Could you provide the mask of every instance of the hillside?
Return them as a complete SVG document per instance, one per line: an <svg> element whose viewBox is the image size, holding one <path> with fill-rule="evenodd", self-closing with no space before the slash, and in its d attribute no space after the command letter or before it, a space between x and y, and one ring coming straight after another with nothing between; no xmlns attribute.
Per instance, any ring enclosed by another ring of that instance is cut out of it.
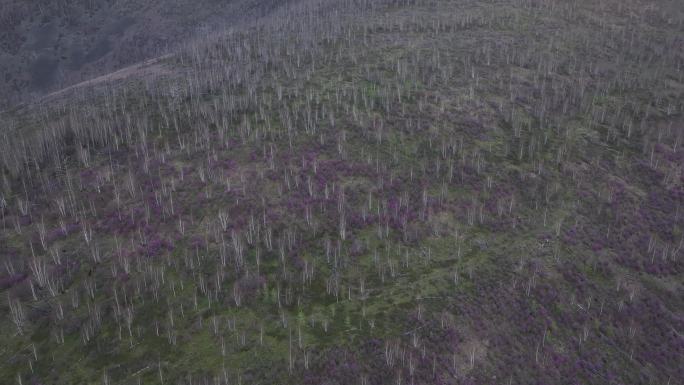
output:
<svg viewBox="0 0 684 385"><path fill-rule="evenodd" d="M178 48L165 56L0 115L0 376L15 384L654 384L683 385L684 358L684 10L678 1L604 0L302 0Z"/></svg>
<svg viewBox="0 0 684 385"><path fill-rule="evenodd" d="M288 1L262 0L173 0L90 0L86 1L54 0L26 1L22 0L0 0L0 91L0 107L12 106L20 100L29 101L48 92L118 70L124 67L174 50L190 41L204 38L209 34L236 26L268 13Z"/></svg>

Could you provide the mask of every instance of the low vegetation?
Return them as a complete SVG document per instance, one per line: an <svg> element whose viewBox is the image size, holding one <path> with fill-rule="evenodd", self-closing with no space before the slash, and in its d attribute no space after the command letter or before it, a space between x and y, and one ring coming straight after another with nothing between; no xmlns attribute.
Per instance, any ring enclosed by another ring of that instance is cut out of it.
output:
<svg viewBox="0 0 684 385"><path fill-rule="evenodd" d="M684 348L684 221L683 10L677 1L603 0L342 0L302 0L248 25L195 42L163 60L161 75L73 89L60 97L3 113L0 134L0 379L24 384L682 384Z"/></svg>

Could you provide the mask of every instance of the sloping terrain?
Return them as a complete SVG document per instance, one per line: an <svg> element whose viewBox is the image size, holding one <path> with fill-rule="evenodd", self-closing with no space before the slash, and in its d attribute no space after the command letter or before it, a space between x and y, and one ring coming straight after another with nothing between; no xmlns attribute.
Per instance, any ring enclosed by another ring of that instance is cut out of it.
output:
<svg viewBox="0 0 684 385"><path fill-rule="evenodd" d="M257 21L188 45L157 63L164 71L79 89L2 115L0 202L0 378L24 384L682 384L684 347L684 105L684 11L678 1L495 0L309 0L282 8Z"/></svg>
<svg viewBox="0 0 684 385"><path fill-rule="evenodd" d="M0 107L12 106L21 100L30 100L29 96L35 96L99 76L143 60L157 56L195 39L201 39L215 31L233 27L267 13L288 1L269 0L176 0L172 1L150 0L27 1L21 0L0 0Z"/></svg>

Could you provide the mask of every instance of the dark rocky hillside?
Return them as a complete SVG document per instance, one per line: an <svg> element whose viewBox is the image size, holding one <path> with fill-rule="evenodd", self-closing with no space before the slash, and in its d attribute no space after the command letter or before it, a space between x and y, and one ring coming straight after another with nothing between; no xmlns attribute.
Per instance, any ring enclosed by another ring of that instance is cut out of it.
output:
<svg viewBox="0 0 684 385"><path fill-rule="evenodd" d="M254 19L288 2L271 0L174 0L170 1L150 0L42 0L36 1L14 0L0 0L0 106L6 107L21 100L83 81L168 52L182 44Z"/></svg>

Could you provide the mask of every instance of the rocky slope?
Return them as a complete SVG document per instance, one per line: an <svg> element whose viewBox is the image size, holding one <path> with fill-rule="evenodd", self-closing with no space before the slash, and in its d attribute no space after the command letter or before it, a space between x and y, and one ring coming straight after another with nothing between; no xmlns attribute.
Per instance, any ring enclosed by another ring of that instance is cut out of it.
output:
<svg viewBox="0 0 684 385"><path fill-rule="evenodd" d="M0 106L7 107L21 101L114 71L137 62L161 55L195 39L201 39L212 33L236 26L241 23L249 22L288 2L268 0L236 0L228 1L206 0L142 1L134 0L40 1L2 0L0 4L0 74Z"/></svg>

